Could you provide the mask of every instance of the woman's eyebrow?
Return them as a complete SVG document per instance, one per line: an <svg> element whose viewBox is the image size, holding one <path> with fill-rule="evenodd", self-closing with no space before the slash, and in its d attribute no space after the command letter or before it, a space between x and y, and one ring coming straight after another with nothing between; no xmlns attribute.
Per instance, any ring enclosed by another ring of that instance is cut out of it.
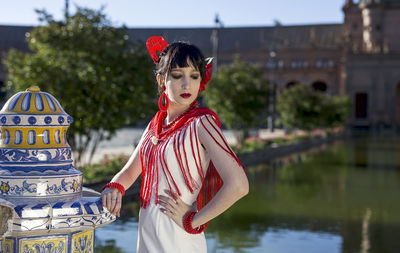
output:
<svg viewBox="0 0 400 253"><path fill-rule="evenodd" d="M170 72L183 72L185 71L181 68L174 68L170 70L172 71ZM194 69L189 73L200 73L200 71L199 71L195 69Z"/></svg>
<svg viewBox="0 0 400 253"><path fill-rule="evenodd" d="M200 71L194 68L191 68L193 69L189 72L194 73L200 73Z"/></svg>
<svg viewBox="0 0 400 253"><path fill-rule="evenodd" d="M172 69L171 68L171 72L183 72L183 70L176 68Z"/></svg>

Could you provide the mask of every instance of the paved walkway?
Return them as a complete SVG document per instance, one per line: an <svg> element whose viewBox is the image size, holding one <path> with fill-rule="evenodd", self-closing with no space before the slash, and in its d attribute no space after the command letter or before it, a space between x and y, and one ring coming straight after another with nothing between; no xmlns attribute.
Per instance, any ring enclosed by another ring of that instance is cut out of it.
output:
<svg viewBox="0 0 400 253"><path fill-rule="evenodd" d="M115 136L110 140L101 142L92 160L92 164L98 162L106 155L112 156L124 154L129 155L133 152L134 148L138 143L144 130L145 129L133 128L123 128L118 130ZM279 129L272 132L266 129L260 129L252 132L253 136L258 134L260 138L264 139L268 139L277 137L285 135L283 131ZM234 131L230 130L224 130L223 132L228 141L229 145L235 145L237 142L236 136ZM88 157L84 156L82 160L84 164L88 162Z"/></svg>

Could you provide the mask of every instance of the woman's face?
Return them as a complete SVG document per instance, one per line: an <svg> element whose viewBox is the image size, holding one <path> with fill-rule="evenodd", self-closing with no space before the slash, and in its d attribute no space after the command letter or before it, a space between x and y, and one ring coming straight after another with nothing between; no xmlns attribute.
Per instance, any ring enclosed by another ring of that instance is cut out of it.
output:
<svg viewBox="0 0 400 253"><path fill-rule="evenodd" d="M201 78L200 72L191 65L189 67L185 67L181 68L180 67L172 68L170 73L169 73L164 81L165 86L166 90L165 89L166 94L171 102L180 105L189 106L197 98L199 91L200 86Z"/></svg>

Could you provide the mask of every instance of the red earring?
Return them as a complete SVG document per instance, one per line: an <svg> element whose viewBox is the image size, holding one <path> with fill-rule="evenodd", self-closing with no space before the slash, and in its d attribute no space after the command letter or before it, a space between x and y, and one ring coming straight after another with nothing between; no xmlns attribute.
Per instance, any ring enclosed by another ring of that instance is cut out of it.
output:
<svg viewBox="0 0 400 253"><path fill-rule="evenodd" d="M169 100L166 94L164 93L166 92L163 92L160 97L158 101L158 106L160 110L160 111L165 112L166 112L169 105ZM164 97L165 99L165 105L162 104L162 101Z"/></svg>

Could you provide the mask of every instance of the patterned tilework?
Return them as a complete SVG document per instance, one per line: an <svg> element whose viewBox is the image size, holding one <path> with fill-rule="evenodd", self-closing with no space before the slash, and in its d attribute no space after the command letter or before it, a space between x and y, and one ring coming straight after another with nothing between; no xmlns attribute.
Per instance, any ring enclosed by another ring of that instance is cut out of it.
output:
<svg viewBox="0 0 400 253"><path fill-rule="evenodd" d="M31 88L26 91L17 93L9 99L4 107L4 111L8 113L29 114L61 114L65 113L65 112L57 100L51 95L45 92L41 92L39 88L33 89Z"/></svg>
<svg viewBox="0 0 400 253"><path fill-rule="evenodd" d="M94 230L90 230L92 231L81 232L73 235L72 238L72 253L93 253L94 251Z"/></svg>
<svg viewBox="0 0 400 253"><path fill-rule="evenodd" d="M74 168L71 147L68 145L66 135L69 125L73 122L73 118L64 111L58 101L50 94L43 92L37 86L17 94L7 101L0 113L0 203L5 201L7 206L14 210L10 230L13 237L9 237L0 244L0 253L94 253L94 229L112 222L117 218L102 207L100 197L82 197L82 173Z"/></svg>
<svg viewBox="0 0 400 253"><path fill-rule="evenodd" d="M37 218L35 219L19 219L14 222L13 221L12 228L13 232L17 233L18 232L32 232L45 231L49 229L51 220L50 218Z"/></svg>
<svg viewBox="0 0 400 253"><path fill-rule="evenodd" d="M23 177L9 176L0 176L0 197L35 197L54 196L58 196L73 195L82 191L82 174L75 174L77 175L59 176L43 176L31 177L27 179Z"/></svg>
<svg viewBox="0 0 400 253"><path fill-rule="evenodd" d="M10 186L8 181L5 182L1 181L0 186L0 192L3 194L8 194L9 190L10 190Z"/></svg>
<svg viewBox="0 0 400 253"><path fill-rule="evenodd" d="M8 237L3 240L0 240L0 253L94 253L94 242L95 238L94 229L90 229L85 231L80 231L72 233L54 234L49 234L45 232L31 236L25 236L17 238L12 237Z"/></svg>
<svg viewBox="0 0 400 253"><path fill-rule="evenodd" d="M36 253L40 252L59 253L66 253L67 251L67 236L58 237L56 236L49 236L47 237L31 239L21 239L19 243L19 245L20 253Z"/></svg>
<svg viewBox="0 0 400 253"><path fill-rule="evenodd" d="M57 203L55 208L53 205L53 217L51 227L53 229L65 229L78 227L87 228L94 228L102 226L112 222L116 219L116 216L111 214L102 207L101 200L99 197L87 197L83 198L76 202L62 203ZM75 212L77 215L72 216L67 214L67 212Z"/></svg>
<svg viewBox="0 0 400 253"><path fill-rule="evenodd" d="M12 253L14 252L13 241L14 240L8 240L6 238L3 244L3 249L2 253Z"/></svg>
<svg viewBox="0 0 400 253"><path fill-rule="evenodd" d="M51 147L53 148L41 149L22 149L4 148L0 148L0 164L4 165L27 164L47 163L55 164L72 163L72 152L71 148L57 148ZM59 169L55 166L52 170L56 171Z"/></svg>
<svg viewBox="0 0 400 253"><path fill-rule="evenodd" d="M8 126L3 126L0 131L4 137L0 144L0 147L7 148L44 148L55 147L60 148L69 147L66 137L66 132L69 126L63 126L51 127L47 126L43 127L39 126L18 126L14 127ZM10 138L6 139L8 135Z"/></svg>
<svg viewBox="0 0 400 253"><path fill-rule="evenodd" d="M42 91L37 87L28 89L24 92L20 92L9 99L0 112L0 147L7 148L22 148L26 149L33 148L58 148L69 147L67 142L66 133L69 126L73 121L72 117L65 113L58 101L51 95Z"/></svg>
<svg viewBox="0 0 400 253"><path fill-rule="evenodd" d="M76 199L69 201L64 201L51 204L47 203L41 203L33 202L29 204L22 204L14 207L15 212L18 214L19 218L14 220L13 225L13 232L24 231L36 231L46 229L54 230L65 229L71 229L82 228L91 229L105 225L115 220L117 218L102 207L102 206L100 197L85 197L83 198Z"/></svg>
<svg viewBox="0 0 400 253"><path fill-rule="evenodd" d="M52 127L67 126L74 121L72 118L66 114L50 115L44 114L40 115L30 114L16 114L10 113L12 114L2 114L0 118L0 126L7 127L16 126L16 125L21 127L42 126Z"/></svg>

